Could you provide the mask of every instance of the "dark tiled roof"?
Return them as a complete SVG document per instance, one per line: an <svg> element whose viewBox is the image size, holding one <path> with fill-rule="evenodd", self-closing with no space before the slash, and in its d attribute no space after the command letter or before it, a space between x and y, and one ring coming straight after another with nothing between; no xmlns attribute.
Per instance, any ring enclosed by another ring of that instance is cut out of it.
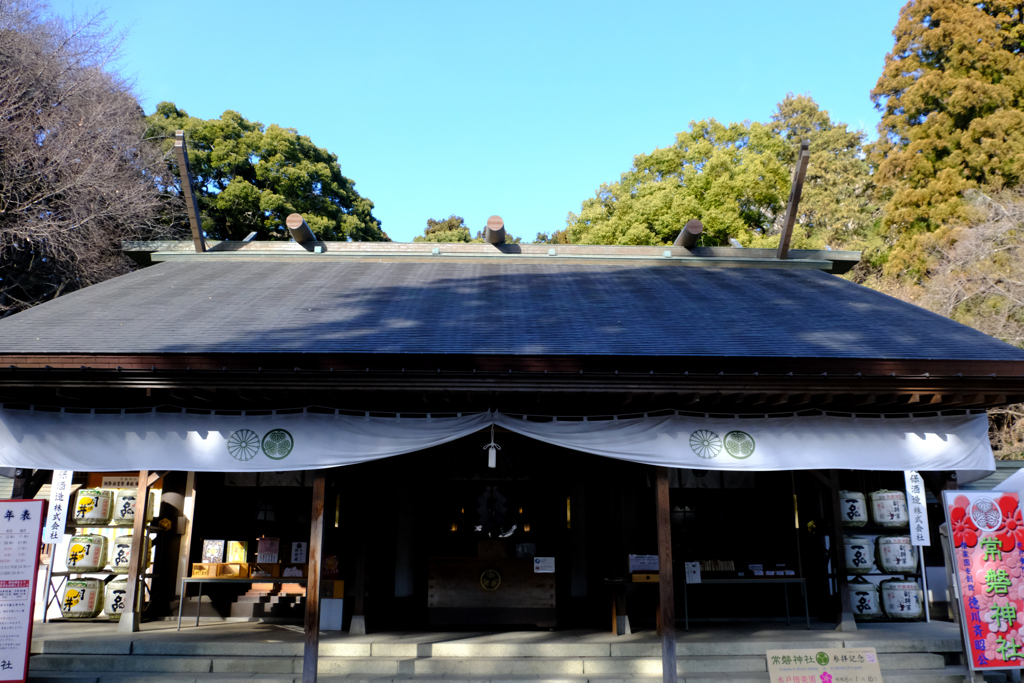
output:
<svg viewBox="0 0 1024 683"><path fill-rule="evenodd" d="M1024 352L938 315L816 270L662 267L557 263L518 263L229 262L209 260L163 263L68 295L0 321L0 353L222 353L226 352L417 353L549 355L736 356L913 359L1024 360Z"/></svg>

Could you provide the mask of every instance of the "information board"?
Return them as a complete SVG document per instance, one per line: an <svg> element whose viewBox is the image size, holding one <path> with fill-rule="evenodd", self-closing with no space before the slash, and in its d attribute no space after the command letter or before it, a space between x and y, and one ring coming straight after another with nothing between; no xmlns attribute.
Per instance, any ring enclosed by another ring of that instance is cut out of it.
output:
<svg viewBox="0 0 1024 683"><path fill-rule="evenodd" d="M72 488L73 471L65 470L54 470L52 477L50 496L50 503L42 540L43 543L54 544L61 542L65 533L68 508L70 504Z"/></svg>
<svg viewBox="0 0 1024 683"><path fill-rule="evenodd" d="M875 648L838 648L836 649L787 649L767 651L769 677L772 682L797 683L879 683L883 681Z"/></svg>
<svg viewBox="0 0 1024 683"><path fill-rule="evenodd" d="M42 500L2 500L0 504L0 682L26 681L32 630L35 593L40 551L40 545L46 502Z"/></svg>
<svg viewBox="0 0 1024 683"><path fill-rule="evenodd" d="M909 526L912 545L919 546L930 546L930 531L925 498L926 491L923 479L918 471L911 470L904 471L905 477L908 511L910 518Z"/></svg>
<svg viewBox="0 0 1024 683"><path fill-rule="evenodd" d="M943 491L943 500L951 540L950 548L956 573L956 587L962 628L972 670L981 670L1021 668L1024 661L1024 578L1024 526L1022 522L1019 495L1015 492L975 491Z"/></svg>

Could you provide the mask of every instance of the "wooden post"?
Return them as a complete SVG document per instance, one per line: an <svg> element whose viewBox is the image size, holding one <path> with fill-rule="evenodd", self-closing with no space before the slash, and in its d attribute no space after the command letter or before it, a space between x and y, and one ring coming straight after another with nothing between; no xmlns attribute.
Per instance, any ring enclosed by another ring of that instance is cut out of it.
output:
<svg viewBox="0 0 1024 683"><path fill-rule="evenodd" d="M838 631L851 631L858 630L853 615L853 609L849 593L847 589L848 583L845 564L845 556L843 540L842 515L839 497L840 486L839 482L838 471L833 469L829 471L829 478L831 490L833 527L831 531L831 537L833 568L837 579L836 584L839 595L839 610L836 621Z"/></svg>
<svg viewBox="0 0 1024 683"><path fill-rule="evenodd" d="M663 682L668 683L676 683L677 677L676 645L671 530L671 511L669 498L668 469L662 465L656 468L656 510L659 559L659 585L662 640Z"/></svg>
<svg viewBox="0 0 1024 683"><path fill-rule="evenodd" d="M147 470L139 471L139 479L134 518L130 562L127 583L126 601L125 608L118 623L117 631L130 633L140 631L140 613L141 601L138 597L140 578L145 568L145 542L146 538L145 525L147 513L149 482L149 474Z"/></svg>
<svg viewBox="0 0 1024 683"><path fill-rule="evenodd" d="M795 222L809 159L809 141L803 140L801 146L794 172L790 195L783 223L783 228L777 253L777 259L787 259L789 247Z"/></svg>
<svg viewBox="0 0 1024 683"><path fill-rule="evenodd" d="M203 236L197 200L194 195L191 181L192 177L185 143L183 130L176 130L174 147L179 169L182 193L185 201L196 252L205 252L206 248Z"/></svg>
<svg viewBox="0 0 1024 683"><path fill-rule="evenodd" d="M302 683L317 683L320 611L320 580L322 556L323 523L325 488L325 474L319 470L314 478L308 565L306 592L305 637L302 677Z"/></svg>

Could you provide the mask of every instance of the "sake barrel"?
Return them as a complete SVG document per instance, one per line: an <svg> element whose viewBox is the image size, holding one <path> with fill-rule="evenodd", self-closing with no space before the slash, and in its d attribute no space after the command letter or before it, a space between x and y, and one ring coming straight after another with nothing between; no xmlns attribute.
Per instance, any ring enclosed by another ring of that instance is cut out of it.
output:
<svg viewBox="0 0 1024 683"><path fill-rule="evenodd" d="M111 557L110 565L113 572L119 574L125 574L129 572L131 557L131 551L133 539L133 535L117 536L113 542L110 553ZM147 536L144 541L144 547L143 554L144 560L143 569L149 566L150 550L150 540Z"/></svg>
<svg viewBox="0 0 1024 683"><path fill-rule="evenodd" d="M93 488L95 489L81 489L77 492L74 511L74 522L79 525L106 525L110 523L113 510L113 491L106 489Z"/></svg>
<svg viewBox="0 0 1024 683"><path fill-rule="evenodd" d="M106 537L98 535L77 535L72 537L67 553L66 560L68 571L84 573L101 571L105 568L107 561L107 547L108 541Z"/></svg>
<svg viewBox="0 0 1024 683"><path fill-rule="evenodd" d="M921 618L923 614L923 593L917 582L897 579L892 579L881 582L880 589L882 606L885 613L889 618L904 620L916 620Z"/></svg>
<svg viewBox="0 0 1024 683"><path fill-rule="evenodd" d="M844 541L845 561L847 572L851 574L865 574L871 571L874 555L874 539L869 537L853 536L845 536Z"/></svg>
<svg viewBox="0 0 1024 683"><path fill-rule="evenodd" d="M110 582L107 586L105 591L103 611L113 620L119 620L121 615L125 611L127 595L127 580L123 579Z"/></svg>
<svg viewBox="0 0 1024 683"><path fill-rule="evenodd" d="M840 506L843 526L852 527L860 527L865 525L868 521L868 517L867 506L864 494L856 491L839 491Z"/></svg>
<svg viewBox="0 0 1024 683"><path fill-rule="evenodd" d="M848 583L847 588L855 620L862 621L874 619L882 615L878 594L878 586L859 576Z"/></svg>
<svg viewBox="0 0 1024 683"><path fill-rule="evenodd" d="M113 516L112 520L113 524L130 526L134 524L136 500L138 491L137 489L118 489L114 498ZM153 491L149 491L148 496L148 501L146 513L146 523L152 522L154 515L155 499L155 495Z"/></svg>
<svg viewBox="0 0 1024 683"><path fill-rule="evenodd" d="M61 602L61 612L64 617L70 619L85 619L94 618L99 615L103 607L103 582L97 579L71 579L66 584Z"/></svg>
<svg viewBox="0 0 1024 683"><path fill-rule="evenodd" d="M917 568L917 555L909 536L895 535L893 536L882 536L877 539L876 562L881 571L886 573L899 574L914 573Z"/></svg>
<svg viewBox="0 0 1024 683"><path fill-rule="evenodd" d="M909 516L905 494L899 491L885 490L870 492L870 507L872 520L875 524L885 527L906 527L909 523Z"/></svg>

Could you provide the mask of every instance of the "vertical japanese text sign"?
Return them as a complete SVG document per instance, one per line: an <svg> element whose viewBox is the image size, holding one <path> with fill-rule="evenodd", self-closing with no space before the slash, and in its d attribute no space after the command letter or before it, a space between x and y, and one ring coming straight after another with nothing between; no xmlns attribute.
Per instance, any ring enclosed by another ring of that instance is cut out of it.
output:
<svg viewBox="0 0 1024 683"><path fill-rule="evenodd" d="M26 681L32 631L34 604L40 549L40 542L46 502L42 500L1 500L0 505L0 682Z"/></svg>
<svg viewBox="0 0 1024 683"><path fill-rule="evenodd" d="M972 670L1018 668L1024 666L1024 556L1024 526L1022 522L1019 494L1015 492L987 492L944 491L943 495L960 603L962 628Z"/></svg>
<svg viewBox="0 0 1024 683"><path fill-rule="evenodd" d="M912 546L930 546L930 531L925 498L926 494L924 482L918 471L908 470L905 474L906 490L910 523L909 527ZM922 571L924 566L922 561Z"/></svg>
<svg viewBox="0 0 1024 683"><path fill-rule="evenodd" d="M42 543L55 544L61 542L66 528L67 513L72 487L73 471L62 470L53 471L48 513L42 539Z"/></svg>

